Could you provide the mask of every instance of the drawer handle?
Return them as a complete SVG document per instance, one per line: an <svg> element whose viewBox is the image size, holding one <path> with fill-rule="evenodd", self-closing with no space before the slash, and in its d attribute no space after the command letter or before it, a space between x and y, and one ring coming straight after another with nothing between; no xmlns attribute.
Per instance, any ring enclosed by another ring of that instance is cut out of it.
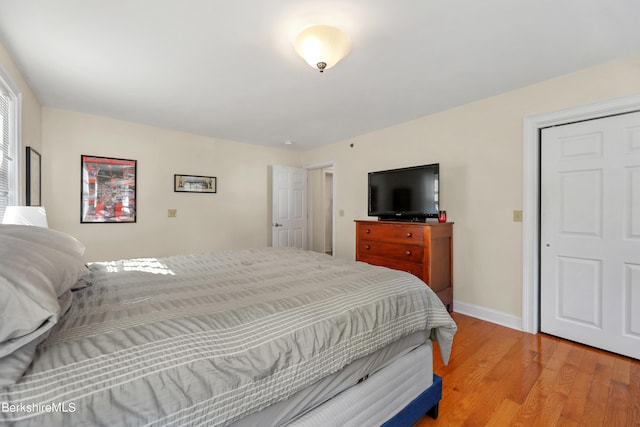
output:
<svg viewBox="0 0 640 427"><path fill-rule="evenodd" d="M365 245L365 249L368 249L366 250L370 249L370 245L368 244L367 244Z"/></svg>
<svg viewBox="0 0 640 427"><path fill-rule="evenodd" d="M368 234L370 234L371 230L370 232L370 229L365 229L365 233Z"/></svg>
<svg viewBox="0 0 640 427"><path fill-rule="evenodd" d="M410 238L411 236L412 238L412 233L411 232L407 232L406 235L406 237Z"/></svg>
<svg viewBox="0 0 640 427"><path fill-rule="evenodd" d="M406 250L405 254L408 256L411 256L412 254L413 253L409 250Z"/></svg>

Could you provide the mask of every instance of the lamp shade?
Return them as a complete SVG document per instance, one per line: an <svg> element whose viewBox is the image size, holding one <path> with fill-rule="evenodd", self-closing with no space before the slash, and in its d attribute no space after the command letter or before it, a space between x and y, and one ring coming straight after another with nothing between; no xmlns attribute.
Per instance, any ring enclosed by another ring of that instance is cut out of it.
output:
<svg viewBox="0 0 640 427"><path fill-rule="evenodd" d="M37 206L8 206L6 208L2 222L4 224L9 224L30 225L48 228L48 225L45 208Z"/></svg>
<svg viewBox="0 0 640 427"><path fill-rule="evenodd" d="M340 30L334 27L323 25L318 25L304 29L297 37L294 45L296 51L307 63L321 72L332 67L342 59L350 52L351 46L350 40L346 34Z"/></svg>

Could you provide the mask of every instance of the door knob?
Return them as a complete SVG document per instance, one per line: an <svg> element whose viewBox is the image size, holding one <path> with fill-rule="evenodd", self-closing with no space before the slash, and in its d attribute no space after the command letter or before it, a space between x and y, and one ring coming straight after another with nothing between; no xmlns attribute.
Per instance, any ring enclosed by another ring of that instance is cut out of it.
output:
<svg viewBox="0 0 640 427"><path fill-rule="evenodd" d="M283 225L276 222L274 225L275 227L279 227L283 226Z"/></svg>

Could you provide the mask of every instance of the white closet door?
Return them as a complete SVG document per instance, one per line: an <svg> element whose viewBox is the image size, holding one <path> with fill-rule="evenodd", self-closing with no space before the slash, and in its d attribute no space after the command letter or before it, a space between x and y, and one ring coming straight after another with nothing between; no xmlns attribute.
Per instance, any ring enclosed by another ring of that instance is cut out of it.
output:
<svg viewBox="0 0 640 427"><path fill-rule="evenodd" d="M549 128L542 131L541 160L541 331L554 335L635 358L640 358L640 112Z"/></svg>
<svg viewBox="0 0 640 427"><path fill-rule="evenodd" d="M307 221L307 204L306 200L307 186L307 170L302 168L274 165L272 179L272 247L295 247L301 249L306 249Z"/></svg>

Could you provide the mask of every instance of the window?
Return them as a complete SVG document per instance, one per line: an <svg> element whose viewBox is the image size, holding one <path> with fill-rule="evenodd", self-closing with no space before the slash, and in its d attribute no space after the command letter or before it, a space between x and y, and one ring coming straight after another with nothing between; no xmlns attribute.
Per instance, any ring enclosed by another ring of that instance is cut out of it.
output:
<svg viewBox="0 0 640 427"><path fill-rule="evenodd" d="M0 67L0 219L3 217L6 206L19 204L20 200L19 171L19 163L17 155L19 151L19 114L20 110L19 106L20 98L17 89L8 78L7 74Z"/></svg>

